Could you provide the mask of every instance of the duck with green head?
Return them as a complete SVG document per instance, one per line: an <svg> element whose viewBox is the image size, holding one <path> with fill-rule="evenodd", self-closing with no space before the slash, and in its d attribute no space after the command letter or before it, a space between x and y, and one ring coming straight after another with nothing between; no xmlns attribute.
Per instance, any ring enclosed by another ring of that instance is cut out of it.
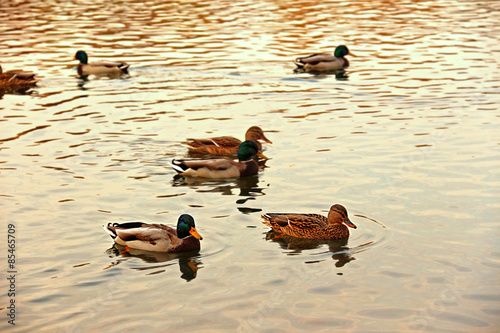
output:
<svg viewBox="0 0 500 333"><path fill-rule="evenodd" d="M109 74L119 75L120 74L127 74L128 72L129 64L123 62L103 61L88 63L88 56L85 51L80 50L77 51L73 60L79 60L79 63L77 67L78 74L81 76L87 76L92 74L96 75Z"/></svg>
<svg viewBox="0 0 500 333"><path fill-rule="evenodd" d="M354 56L345 45L341 45L336 47L333 55L323 53L319 54L315 54L305 57L297 58L294 62L298 70L302 70L307 72L322 71L326 71L340 69L344 68L349 66L349 61L344 57L348 55Z"/></svg>
<svg viewBox="0 0 500 333"><path fill-rule="evenodd" d="M175 253L182 252L199 251L201 236L196 230L194 218L188 214L182 214L179 218L176 228L161 224L151 224L140 222L110 223L103 227L116 243L127 247L146 251Z"/></svg>
<svg viewBox="0 0 500 333"><path fill-rule="evenodd" d="M318 214L284 213L268 213L261 215L262 223L272 228L272 230L279 234L283 234L298 238L319 239L341 239L349 236L349 231L347 227L356 228L356 226L349 220L347 211L344 206L337 204L333 204L329 210L328 217Z"/></svg>
<svg viewBox="0 0 500 333"><path fill-rule="evenodd" d="M248 140L240 144L238 151L238 161L234 161L228 158L187 160L177 159L172 160L171 167L181 175L186 176L217 179L230 178L235 178L253 175L257 174L259 170L259 166L253 157L257 156L268 159L267 157L260 152L256 143Z"/></svg>

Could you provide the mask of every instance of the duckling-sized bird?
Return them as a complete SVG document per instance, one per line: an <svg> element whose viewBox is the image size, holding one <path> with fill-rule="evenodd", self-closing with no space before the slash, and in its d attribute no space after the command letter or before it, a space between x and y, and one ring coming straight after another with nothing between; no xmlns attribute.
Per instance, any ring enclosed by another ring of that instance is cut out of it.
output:
<svg viewBox="0 0 500 333"><path fill-rule="evenodd" d="M192 216L188 214L183 214L178 218L177 228L161 224L151 224L140 222L110 223L102 228L113 238L116 243L130 248L148 251L159 252L168 252L172 253L181 252L199 251L201 236L196 229L194 220Z"/></svg>
<svg viewBox="0 0 500 333"><path fill-rule="evenodd" d="M13 88L20 87L24 87L35 86L38 81L35 77L36 73L19 70L9 70L4 73L0 64L0 87Z"/></svg>
<svg viewBox="0 0 500 333"><path fill-rule="evenodd" d="M307 57L297 58L294 62L298 70L303 70L308 72L321 71L326 71L340 69L344 68L349 66L349 62L344 56L349 55L354 56L345 45L341 45L336 47L333 55L329 54L314 54Z"/></svg>
<svg viewBox="0 0 500 333"><path fill-rule="evenodd" d="M349 236L349 231L347 227L357 228L348 218L347 210L341 204L334 204L329 210L328 217L318 214L277 213L267 213L262 215L262 223L272 228L276 233L283 234L299 238L318 239L341 239Z"/></svg>
<svg viewBox="0 0 500 333"><path fill-rule="evenodd" d="M187 139L188 150L194 153L218 155L228 155L237 154L240 145L243 141L231 136L221 136L202 139ZM254 141L257 145L259 150L262 150L262 146L259 140L269 143L273 143L264 135L264 131L258 126L252 126L246 131L245 140Z"/></svg>
<svg viewBox="0 0 500 333"><path fill-rule="evenodd" d="M77 51L73 60L79 60L80 62L77 67L78 74L81 76L87 76L92 74L96 75L103 74L115 74L115 75L128 73L129 64L122 62L103 61L88 63L88 57L85 51L81 50Z"/></svg>
<svg viewBox="0 0 500 333"><path fill-rule="evenodd" d="M240 144L238 151L238 162L232 160L228 158L189 160L178 160L174 159L169 165L181 175L194 177L218 179L243 177L257 174L259 170L259 166L253 157L257 156L268 159L267 157L260 152L256 143L248 140Z"/></svg>

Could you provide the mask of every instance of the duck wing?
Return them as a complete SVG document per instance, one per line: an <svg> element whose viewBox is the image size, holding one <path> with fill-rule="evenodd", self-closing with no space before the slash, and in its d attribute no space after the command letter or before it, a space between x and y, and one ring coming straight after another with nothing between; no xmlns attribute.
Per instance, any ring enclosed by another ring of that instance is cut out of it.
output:
<svg viewBox="0 0 500 333"><path fill-rule="evenodd" d="M35 77L35 73L21 70L8 70L1 75L4 76L7 78L11 78L11 79L15 78L23 80L27 80L32 79Z"/></svg>
<svg viewBox="0 0 500 333"><path fill-rule="evenodd" d="M130 65L125 62L104 61L99 61L97 62L93 62L88 64L88 66L93 67L103 67L111 69L112 68L117 68L121 70L123 70L127 69Z"/></svg>
<svg viewBox="0 0 500 333"><path fill-rule="evenodd" d="M115 235L115 239L117 237L126 242L138 240L150 243L154 245L157 241L163 240L170 241L177 237L176 234L176 229L165 225L157 224L146 224L138 222L127 222L129 223L116 224L112 225L108 224L107 231L112 233L111 236Z"/></svg>
<svg viewBox="0 0 500 333"><path fill-rule="evenodd" d="M236 162L229 159L221 158L219 159L193 160L172 160L171 167L179 173L186 176L192 176L196 177L220 179L223 178L235 178L241 176L241 163Z"/></svg>
<svg viewBox="0 0 500 333"><path fill-rule="evenodd" d="M205 146L229 147L237 147L241 144L241 140L230 136L221 136L219 137L208 138L196 139L192 138L188 138L186 143L191 147L196 148L196 147Z"/></svg>
<svg viewBox="0 0 500 333"><path fill-rule="evenodd" d="M338 59L336 57L330 54L315 54L305 57L295 59L295 64L299 66L307 64L311 64L313 65L317 64L321 62L330 62L335 61Z"/></svg>

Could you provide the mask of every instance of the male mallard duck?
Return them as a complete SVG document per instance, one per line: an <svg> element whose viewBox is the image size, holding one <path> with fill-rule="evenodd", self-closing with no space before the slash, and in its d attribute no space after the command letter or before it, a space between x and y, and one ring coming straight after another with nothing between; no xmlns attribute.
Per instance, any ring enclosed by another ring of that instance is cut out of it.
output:
<svg viewBox="0 0 500 333"><path fill-rule="evenodd" d="M222 136L218 137L215 137L203 139L187 139L188 151L196 153L218 155L226 155L237 154L240 145L243 141L231 136ZM268 139L266 138L262 129L257 126L252 126L247 131L245 135L245 140L255 141L260 151L262 148L262 144L257 140L262 140L268 143L273 143Z"/></svg>
<svg viewBox="0 0 500 333"><path fill-rule="evenodd" d="M77 68L78 74L81 76L86 76L92 74L98 75L101 74L124 74L128 73L129 64L122 62L101 61L97 62L88 63L88 57L85 51L77 51L73 60L79 60L80 62Z"/></svg>
<svg viewBox="0 0 500 333"><path fill-rule="evenodd" d="M297 58L294 62L297 67L302 70L309 71L325 71L345 68L345 67L349 66L349 61L344 57L347 55L355 56L347 50L349 49L345 45L341 45L336 47L333 55L327 54L314 54L307 57Z"/></svg>
<svg viewBox="0 0 500 333"><path fill-rule="evenodd" d="M331 207L327 217L317 214L278 213L266 213L261 216L264 224L272 228L275 232L299 238L320 239L339 239L350 236L346 225L352 228L357 228L349 219L346 209L341 204L336 204Z"/></svg>
<svg viewBox="0 0 500 333"><path fill-rule="evenodd" d="M239 163L228 158L193 160L172 160L171 167L180 174L186 176L208 178L218 179L227 178L236 178L258 174L259 167L256 161L251 158L257 155L267 159L259 150L255 142L247 140L240 144L238 151L238 157Z"/></svg>
<svg viewBox="0 0 500 333"><path fill-rule="evenodd" d="M28 72L21 70L9 70L4 73L0 64L0 87L19 87L34 86L39 81L35 77L36 73Z"/></svg>
<svg viewBox="0 0 500 333"><path fill-rule="evenodd" d="M176 229L167 225L159 224L149 224L141 222L110 223L103 227L110 235L114 240L118 244L141 250L159 252L187 252L200 250L200 241L202 238L195 228L195 223L193 217L187 214L184 214L179 217Z"/></svg>

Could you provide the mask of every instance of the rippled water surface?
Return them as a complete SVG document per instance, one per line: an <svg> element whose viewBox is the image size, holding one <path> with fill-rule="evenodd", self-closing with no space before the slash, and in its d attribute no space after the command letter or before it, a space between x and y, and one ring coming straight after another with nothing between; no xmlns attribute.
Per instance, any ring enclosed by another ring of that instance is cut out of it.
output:
<svg viewBox="0 0 500 333"><path fill-rule="evenodd" d="M35 71L42 77L37 87L24 94L0 93L0 202L2 229L0 329L21 332L221 332L362 332L372 331L493 332L500 330L500 219L499 117L500 113L500 1L147 1L10 1L0 3L0 60L4 70L19 68ZM174 179L175 172L166 164L173 158L187 156L184 138L230 135L242 138L247 127L260 125L274 144L263 144L268 159L257 176L239 180L207 181ZM174 224L181 213L192 213L204 238L198 255L176 256L135 251L121 254L100 226L110 221L143 221ZM326 213L333 202L345 205L357 227L347 241L307 243L282 237L274 240L260 220L261 212L284 211ZM345 73L294 74L293 58L319 51L330 51L344 43L355 55ZM77 49L85 49L91 60L123 60L131 64L130 75L118 79L90 76L87 81L77 77L73 56ZM16 326L8 324L7 235L9 223L16 228Z"/></svg>

